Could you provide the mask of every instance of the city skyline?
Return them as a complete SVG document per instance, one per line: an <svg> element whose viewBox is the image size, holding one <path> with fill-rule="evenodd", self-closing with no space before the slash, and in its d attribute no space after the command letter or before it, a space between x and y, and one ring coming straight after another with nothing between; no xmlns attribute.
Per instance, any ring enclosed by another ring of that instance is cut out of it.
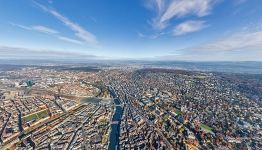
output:
<svg viewBox="0 0 262 150"><path fill-rule="evenodd" d="M20 1L14 0L8 1L1 1L0 10L0 59L72 59L91 60L95 59L140 60L187 60L198 61L262 61L262 14L262 3L257 0L252 1L248 0L234 0L230 1L220 0L190 0L186 1L176 0L131 0L123 1L119 0L113 1L88 1L80 0L76 2L71 0L67 1L41 0Z"/></svg>

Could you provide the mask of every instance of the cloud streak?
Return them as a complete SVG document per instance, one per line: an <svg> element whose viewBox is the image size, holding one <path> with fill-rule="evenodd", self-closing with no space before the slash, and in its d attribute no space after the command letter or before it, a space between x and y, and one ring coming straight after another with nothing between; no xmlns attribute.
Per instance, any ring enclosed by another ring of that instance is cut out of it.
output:
<svg viewBox="0 0 262 150"><path fill-rule="evenodd" d="M249 49L249 51L253 49L262 49L262 31L250 31L246 32L242 32L233 34L227 37L225 37L223 38L210 43L204 44L204 45L197 48L195 48L195 50L199 50L199 49L211 51L228 51L245 49Z"/></svg>
<svg viewBox="0 0 262 150"><path fill-rule="evenodd" d="M27 48L21 47L6 46L0 45L0 58L54 58L74 58L72 59L79 58L85 58L94 59L99 57L95 55L93 55L87 54L83 52L78 52L54 50L38 49Z"/></svg>
<svg viewBox="0 0 262 150"><path fill-rule="evenodd" d="M178 36L186 34L191 32L195 32L203 29L207 27L209 25L206 25L205 21L187 21L185 22L184 22L176 26L175 27L173 30L173 35Z"/></svg>
<svg viewBox="0 0 262 150"><path fill-rule="evenodd" d="M66 37L62 36L58 36L58 39L68 42L75 44L77 44L82 45L83 43L81 41L73 39Z"/></svg>
<svg viewBox="0 0 262 150"><path fill-rule="evenodd" d="M262 61L262 30L256 30L254 31L242 31L233 33L230 35L217 39L216 40L192 47L187 48L174 51L174 54L163 56L156 57L157 59L172 60L212 60L210 61L219 60L235 60L239 61L252 60L257 60Z"/></svg>
<svg viewBox="0 0 262 150"><path fill-rule="evenodd" d="M55 10L51 8L45 7L45 6L34 1L35 4L41 8L41 9L50 14L60 21L66 26L68 27L73 31L74 31L75 36L76 36L85 42L91 44L97 44L96 36L94 35L90 32L84 29L83 27L72 21Z"/></svg>
<svg viewBox="0 0 262 150"><path fill-rule="evenodd" d="M71 43L81 45L84 43L81 41L77 40L63 36L59 35L60 33L57 31L48 27L40 25L30 26L26 26L18 24L12 23L10 23L11 25L21 28L25 30L34 31L47 34L51 35L59 39L60 40Z"/></svg>
<svg viewBox="0 0 262 150"><path fill-rule="evenodd" d="M26 26L19 24L13 23L9 23L13 26L15 26L25 30L28 30L40 32L50 34L58 34L59 32L54 29L52 29L48 27L40 25L30 26Z"/></svg>
<svg viewBox="0 0 262 150"><path fill-rule="evenodd" d="M31 29L37 31L44 33L53 34L58 34L59 32L53 29L43 26L38 25L36 26L32 26Z"/></svg>
<svg viewBox="0 0 262 150"><path fill-rule="evenodd" d="M176 18L180 18L188 16L192 16L201 17L208 15L211 13L212 8L216 1L214 0L152 0L150 1L151 5L151 8L154 8L154 10L157 10L157 17L153 19L153 23L152 24L155 29L159 29L160 30L164 29L168 26L171 19Z"/></svg>

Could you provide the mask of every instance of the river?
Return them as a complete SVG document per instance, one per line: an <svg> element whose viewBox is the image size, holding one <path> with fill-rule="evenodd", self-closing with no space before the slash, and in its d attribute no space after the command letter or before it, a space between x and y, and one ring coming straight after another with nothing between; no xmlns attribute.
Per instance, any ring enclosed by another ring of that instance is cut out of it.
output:
<svg viewBox="0 0 262 150"><path fill-rule="evenodd" d="M111 150L118 150L120 149L119 144L120 128L121 119L123 111L120 100L117 97L114 91L114 90L109 88L110 93L113 98L114 108L115 106L115 111L112 119L111 130L109 138L109 144L108 149Z"/></svg>

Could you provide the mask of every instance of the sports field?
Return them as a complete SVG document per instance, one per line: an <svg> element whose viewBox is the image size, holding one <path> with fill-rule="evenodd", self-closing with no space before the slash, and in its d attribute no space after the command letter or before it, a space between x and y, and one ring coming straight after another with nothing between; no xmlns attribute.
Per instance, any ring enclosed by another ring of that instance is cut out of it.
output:
<svg viewBox="0 0 262 150"><path fill-rule="evenodd" d="M44 118L48 117L48 111L46 110L41 110L43 111L38 111L38 112L27 115L21 119L23 119L23 121L28 122L30 122L34 120L36 121L41 119Z"/></svg>
<svg viewBox="0 0 262 150"><path fill-rule="evenodd" d="M208 132L212 132L212 128L204 124L201 124L200 127Z"/></svg>

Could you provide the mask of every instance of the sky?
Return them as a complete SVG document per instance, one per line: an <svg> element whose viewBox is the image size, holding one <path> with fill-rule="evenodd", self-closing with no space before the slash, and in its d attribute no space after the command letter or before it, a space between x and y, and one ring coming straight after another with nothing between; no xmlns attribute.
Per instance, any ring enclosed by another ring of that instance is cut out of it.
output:
<svg viewBox="0 0 262 150"><path fill-rule="evenodd" d="M0 59L80 59L86 60L90 59L117 60L150 60L193 61L262 61L262 0L76 0L0 0Z"/></svg>

